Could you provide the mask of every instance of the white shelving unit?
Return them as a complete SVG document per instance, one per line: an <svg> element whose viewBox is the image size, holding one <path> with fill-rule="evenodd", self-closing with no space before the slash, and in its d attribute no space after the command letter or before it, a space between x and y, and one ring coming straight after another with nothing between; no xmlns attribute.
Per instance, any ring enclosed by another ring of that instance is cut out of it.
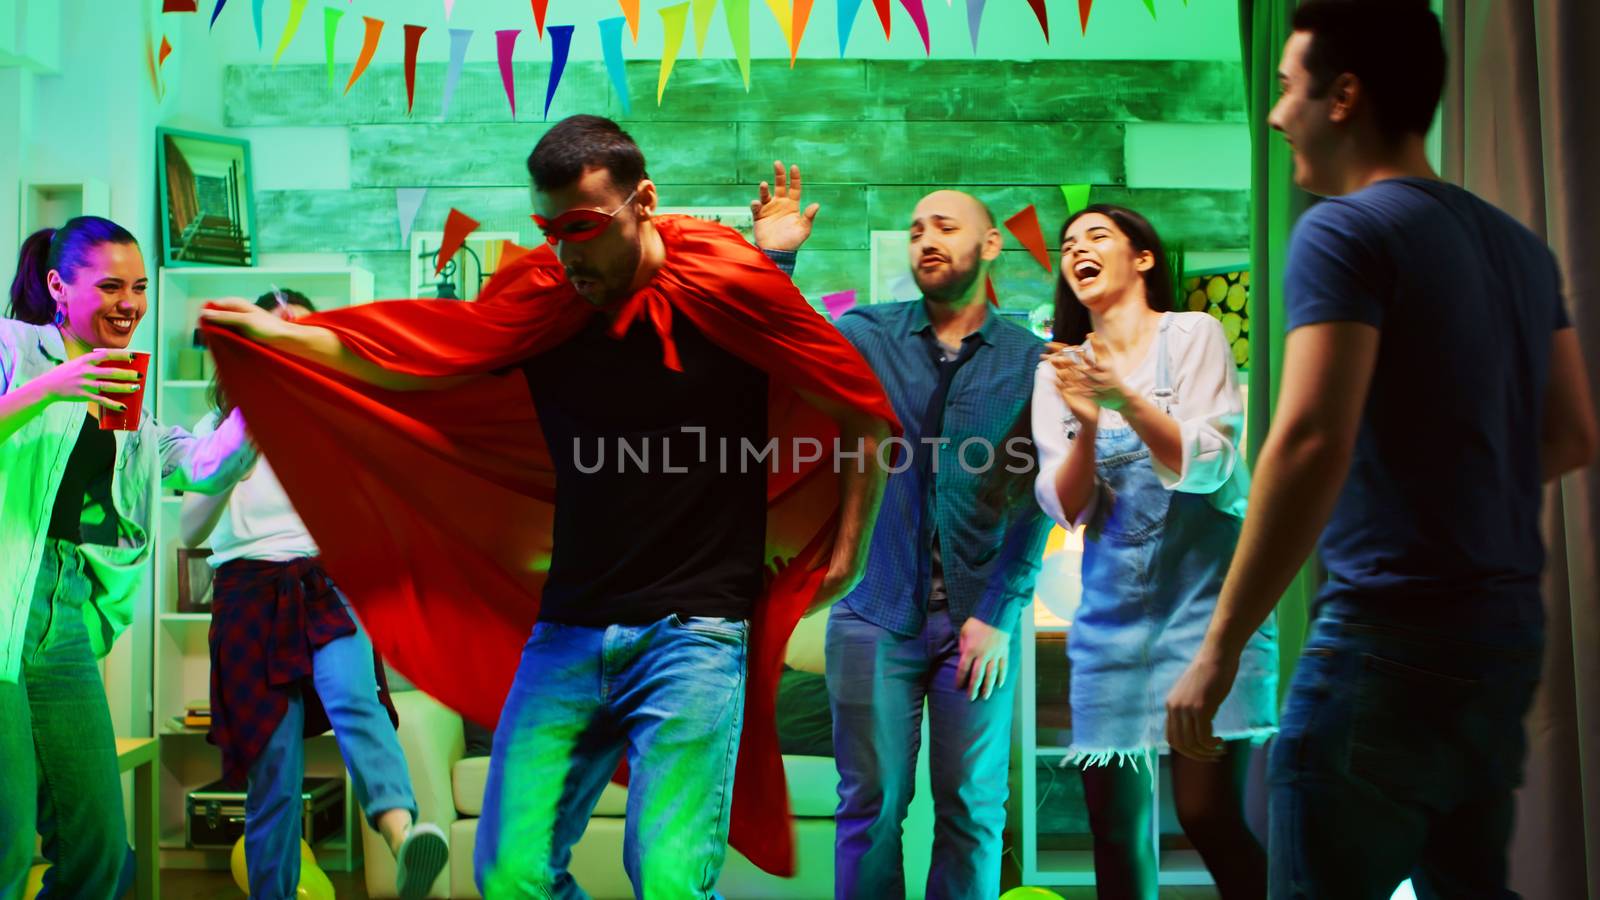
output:
<svg viewBox="0 0 1600 900"><path fill-rule="evenodd" d="M1056 664L1044 666L1054 674L1064 664L1065 642L1078 598L1077 570L1082 546L1081 534L1056 527L1049 538L1040 582L1058 593L1047 602L1039 596L1021 618L1021 649L1012 742L1012 793L1008 811L1011 832L1018 841L1022 884L1043 887L1089 886L1095 884L1092 845L1085 812L1074 807L1069 830L1045 829L1044 818L1053 814L1059 819L1064 806L1082 803L1077 772L1062 766L1071 737L1070 716L1064 715L1067 682L1054 680L1041 692L1041 653L1054 655ZM1196 852L1183 846L1159 850L1159 883L1164 886L1211 885L1212 880ZM1164 807L1170 808L1170 789L1164 760L1161 781L1156 784L1152 831L1159 842ZM1184 843L1169 836L1165 843Z"/></svg>
<svg viewBox="0 0 1600 900"><path fill-rule="evenodd" d="M227 868L227 850L188 850L185 838L185 799L188 792L221 777L220 752L206 740L204 730L179 727L186 702L209 697L209 614L177 611L176 550L181 546L179 524L183 496L163 490L153 533L155 567L153 586L156 614L153 642L153 732L161 737L160 811L162 866L181 868ZM159 272L156 300L157 334L147 389L154 401L153 413L164 423L190 428L208 411L209 360L192 346L199 310L208 299L233 296L252 299L277 287L302 292L322 311L373 300L373 275L356 267L302 268L164 267ZM348 871L356 868L360 858L359 811L347 783L344 834L314 849L326 869ZM332 735L323 735L308 742L305 767L308 775L348 778Z"/></svg>

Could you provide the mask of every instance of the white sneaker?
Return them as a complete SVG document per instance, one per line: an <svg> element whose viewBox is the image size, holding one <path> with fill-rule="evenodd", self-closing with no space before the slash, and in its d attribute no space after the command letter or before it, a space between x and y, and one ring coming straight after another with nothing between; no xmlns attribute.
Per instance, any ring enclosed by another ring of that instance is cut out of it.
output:
<svg viewBox="0 0 1600 900"><path fill-rule="evenodd" d="M449 853L445 835L439 827L430 823L419 823L412 827L396 852L397 872L396 880L398 893L402 900L421 900L427 896L434 881L447 864Z"/></svg>

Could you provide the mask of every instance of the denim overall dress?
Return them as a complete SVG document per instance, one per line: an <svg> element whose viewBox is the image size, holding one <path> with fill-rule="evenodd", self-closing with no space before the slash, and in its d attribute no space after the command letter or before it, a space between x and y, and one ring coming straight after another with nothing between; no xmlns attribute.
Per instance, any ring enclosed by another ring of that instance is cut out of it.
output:
<svg viewBox="0 0 1600 900"><path fill-rule="evenodd" d="M1196 655L1208 627L1241 530L1240 520L1216 508L1206 495L1169 490L1154 471L1146 443L1117 415L1103 413L1096 439L1098 505L1085 540L1082 567L1082 597L1068 637L1072 739L1067 761L1087 765L1154 760L1154 754L1165 751L1165 696ZM1269 618L1244 649L1235 685L1214 719L1214 733L1223 740L1267 738L1276 728L1278 659L1275 618ZM1155 350L1156 386L1149 399L1165 413L1181 402L1174 394L1168 347L1169 313L1160 324Z"/></svg>

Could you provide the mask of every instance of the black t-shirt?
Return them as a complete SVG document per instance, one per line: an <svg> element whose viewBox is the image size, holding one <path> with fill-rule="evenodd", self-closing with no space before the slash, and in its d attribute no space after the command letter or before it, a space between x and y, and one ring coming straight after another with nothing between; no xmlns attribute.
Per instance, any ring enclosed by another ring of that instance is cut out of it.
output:
<svg viewBox="0 0 1600 900"><path fill-rule="evenodd" d="M116 449L114 432L100 430L97 419L86 413L52 508L48 537L73 543L114 544L117 521L111 498L112 478Z"/></svg>
<svg viewBox="0 0 1600 900"><path fill-rule="evenodd" d="M759 452L767 440L767 375L718 346L682 317L675 318L672 331L683 371L677 373L664 366L662 340L646 321L637 322L620 340L609 335L609 319L597 316L565 343L525 363L523 367L557 474L553 556L541 606L541 620L572 625L644 624L672 614L747 619L762 589L768 460L741 466L743 439Z"/></svg>

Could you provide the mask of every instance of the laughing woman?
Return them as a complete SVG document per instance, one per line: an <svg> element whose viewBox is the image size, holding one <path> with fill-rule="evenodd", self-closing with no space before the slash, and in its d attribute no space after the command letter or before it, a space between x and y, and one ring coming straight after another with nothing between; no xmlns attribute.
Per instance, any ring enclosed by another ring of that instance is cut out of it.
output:
<svg viewBox="0 0 1600 900"><path fill-rule="evenodd" d="M1243 412L1231 353L1219 323L1206 313L1169 313L1174 283L1158 234L1143 216L1121 207L1094 205L1074 215L1062 229L1054 345L1037 370L1032 422L1040 460L1035 492L1043 509L1064 526L1086 525L1081 599L1070 634L1072 742L1068 755L1079 763L1094 841L1096 880L1102 898L1156 898L1156 849L1149 834L1155 757L1166 750L1164 699L1201 644L1238 539L1249 481L1238 441ZM1252 740L1265 739L1275 727L1277 653L1271 619L1245 650L1236 686L1216 718L1216 730L1228 749L1219 764L1172 757L1173 792L1180 824L1208 866L1223 899L1265 897L1266 860L1243 815L1242 790Z"/></svg>
<svg viewBox="0 0 1600 900"><path fill-rule="evenodd" d="M131 430L111 430L99 423L103 410L125 411L120 398L139 390L137 374L105 364L133 358L127 348L146 309L147 271L133 235L107 219L85 216L30 236L20 251L8 318L0 319L0 787L0 897L21 897L38 833L51 866L45 874L44 894L104 900L123 893L128 852L113 728L97 660L134 616L133 606L149 556L152 480L184 491L217 492L236 482L255 459L239 417L231 417L205 439L154 422L146 410Z"/></svg>

